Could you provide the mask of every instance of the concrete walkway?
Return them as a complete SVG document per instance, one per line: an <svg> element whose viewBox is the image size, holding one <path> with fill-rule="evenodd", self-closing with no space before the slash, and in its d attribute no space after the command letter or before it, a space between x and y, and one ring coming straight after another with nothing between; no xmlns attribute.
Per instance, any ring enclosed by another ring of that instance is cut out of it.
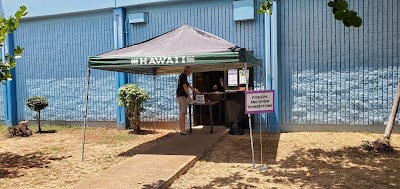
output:
<svg viewBox="0 0 400 189"><path fill-rule="evenodd" d="M216 126L213 133L209 133L209 127L193 127L193 135L182 135L178 133L168 138L139 154L133 156L124 161L112 166L106 170L92 176L87 179L80 182L72 188L77 189L123 189L146 188L166 188L179 176L184 173L209 149L219 141L229 130L225 127Z"/></svg>

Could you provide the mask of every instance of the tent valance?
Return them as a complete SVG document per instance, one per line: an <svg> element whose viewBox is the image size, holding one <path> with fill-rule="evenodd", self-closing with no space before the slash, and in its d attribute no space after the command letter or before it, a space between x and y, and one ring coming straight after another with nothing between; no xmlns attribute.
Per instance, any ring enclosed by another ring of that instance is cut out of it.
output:
<svg viewBox="0 0 400 189"><path fill-rule="evenodd" d="M194 72L221 71L237 68L243 68L243 63L247 62L249 67L261 65L261 62L244 50L236 52L225 52L204 54L182 55L137 57L126 57L122 58L112 57L89 57L89 64L90 68L105 70L139 74L156 75L167 74L182 73L184 66L191 66Z"/></svg>
<svg viewBox="0 0 400 189"><path fill-rule="evenodd" d="M191 66L194 72L221 71L237 68L238 69L243 68L244 62L249 67L261 65L261 61L257 59L246 50L235 45L207 32L188 26L182 26L182 27L144 42L105 53L98 56L89 57L89 67L96 69L141 74L153 75L168 74L177 74L182 72L185 66Z"/></svg>

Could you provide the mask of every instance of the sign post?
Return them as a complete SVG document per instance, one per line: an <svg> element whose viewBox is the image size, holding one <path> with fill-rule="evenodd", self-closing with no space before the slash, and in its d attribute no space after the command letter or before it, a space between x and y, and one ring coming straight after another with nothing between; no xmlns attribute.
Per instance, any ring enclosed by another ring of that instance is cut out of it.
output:
<svg viewBox="0 0 400 189"><path fill-rule="evenodd" d="M258 91L246 91L245 94L245 113L249 115L250 118L250 114L266 113L270 113L274 112L274 90L262 90ZM254 154L254 149L253 144L252 142L253 162L253 166L255 169ZM262 155L262 141L259 142L261 142L261 157ZM260 126L260 139L261 141L261 124ZM252 135L250 135L251 137L251 142L252 140ZM261 158L261 164L262 162L262 156ZM250 131L251 129L251 124L250 126Z"/></svg>

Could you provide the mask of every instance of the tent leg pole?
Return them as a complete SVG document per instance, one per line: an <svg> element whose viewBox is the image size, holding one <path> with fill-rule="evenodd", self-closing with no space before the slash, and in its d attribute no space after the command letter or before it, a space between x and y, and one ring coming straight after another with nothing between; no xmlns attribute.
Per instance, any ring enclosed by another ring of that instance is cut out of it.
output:
<svg viewBox="0 0 400 189"><path fill-rule="evenodd" d="M263 162L263 153L262 138L262 117L260 114L260 132L259 130L260 134L260 155L261 153L260 158L260 162L262 166ZM266 84L264 76L265 73L264 68L261 69L262 73L262 79L264 82L264 90L266 90ZM265 117L265 115L267 114L263 113L264 117Z"/></svg>
<svg viewBox="0 0 400 189"><path fill-rule="evenodd" d="M83 132L82 149L82 154L81 161L84 161L84 151L85 139L87 123L86 122L88 111L88 100L89 92L90 76L90 68L88 68L87 85L86 90L85 107L84 119Z"/></svg>
<svg viewBox="0 0 400 189"><path fill-rule="evenodd" d="M248 114L249 123L250 137L251 143L252 155L253 167L255 170L255 163L254 148L252 133L252 129L251 116L252 115ZM248 84L248 80L249 76L247 72L247 63L245 63L245 67L246 81L246 91L250 90L249 89Z"/></svg>
<svg viewBox="0 0 400 189"><path fill-rule="evenodd" d="M156 129L155 125L157 113L156 106L156 78L154 75L153 80L153 88L154 86L153 93L153 101L154 111L153 124L153 128Z"/></svg>

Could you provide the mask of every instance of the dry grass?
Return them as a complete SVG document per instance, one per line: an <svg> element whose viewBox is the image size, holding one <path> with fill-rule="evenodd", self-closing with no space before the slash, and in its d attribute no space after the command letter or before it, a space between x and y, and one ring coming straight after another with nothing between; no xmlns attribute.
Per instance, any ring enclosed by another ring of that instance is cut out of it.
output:
<svg viewBox="0 0 400 189"><path fill-rule="evenodd" d="M56 131L55 133L35 134L31 137L21 138L5 138L6 130L4 126L0 126L0 188L67 188L84 179L91 175L107 168L113 164L122 161L129 156L123 155L128 152L138 152L152 145L156 139L167 135L170 131L160 130L144 133L141 135L135 135L131 134L126 130L121 131L116 129L92 128L87 130L85 150L85 161L81 162L82 130L76 127L68 127L46 126L42 129L46 131ZM35 131L37 128L29 127Z"/></svg>
<svg viewBox="0 0 400 189"><path fill-rule="evenodd" d="M268 166L267 170L261 171L252 169L249 135L236 136L228 135L202 158L185 174L178 179L170 186L174 189L193 188L325 188L400 188L400 135L396 134L392 136L391 144L396 152L385 154L379 154L360 151L358 147L363 140L374 140L382 135L367 133L347 133L301 132L297 133L263 134L263 161ZM254 134L256 157L256 162L260 163L260 149L259 134Z"/></svg>

